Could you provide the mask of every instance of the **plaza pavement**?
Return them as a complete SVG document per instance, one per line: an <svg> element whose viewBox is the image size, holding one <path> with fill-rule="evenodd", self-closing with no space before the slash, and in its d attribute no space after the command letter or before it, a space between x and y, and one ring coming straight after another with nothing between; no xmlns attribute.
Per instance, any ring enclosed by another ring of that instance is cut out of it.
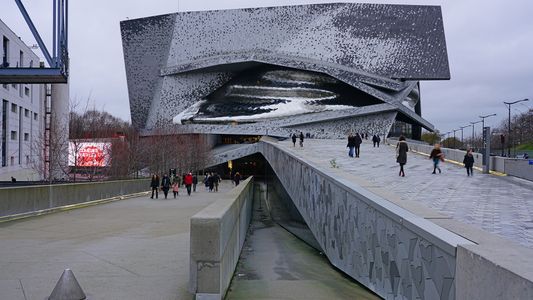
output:
<svg viewBox="0 0 533 300"><path fill-rule="evenodd" d="M163 199L161 192L158 199L151 199L147 196L135 198L89 207L4 223L0 223L0 300L38 300L47 299L64 269L71 268L89 299L151 299L155 300L180 299L193 299L192 295L187 292L189 265L189 231L190 217L217 199L220 194L230 190L233 185L229 182L222 182L219 193L207 193L203 186L198 186L199 190L189 198L183 188L178 198Z"/></svg>
<svg viewBox="0 0 533 300"><path fill-rule="evenodd" d="M320 140L306 139L303 148L293 146L289 140L278 142L282 147L295 155L324 168L328 168L342 176L347 177L382 197L418 214L431 215L430 219L441 219L450 218L496 234L528 248L533 248L533 183L522 179L483 174L476 171L474 177L467 177L465 168L448 162L441 165L442 174L431 174L433 169L431 160L426 156L409 152L405 169L406 177L398 177L399 166L396 162L395 148L384 144L375 149L369 139L362 144L360 158L349 158L345 140ZM430 208L427 212L420 207Z"/></svg>

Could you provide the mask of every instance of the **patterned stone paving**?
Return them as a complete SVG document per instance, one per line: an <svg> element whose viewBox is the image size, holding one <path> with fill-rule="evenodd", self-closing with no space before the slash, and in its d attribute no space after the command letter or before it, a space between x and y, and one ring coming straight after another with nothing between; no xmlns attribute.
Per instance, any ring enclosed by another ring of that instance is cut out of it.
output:
<svg viewBox="0 0 533 300"><path fill-rule="evenodd" d="M442 174L432 174L432 163L426 156L409 152L407 164L405 168L406 177L398 177L399 167L395 160L395 148L382 144L380 148L374 148L369 140L362 144L360 158L348 158L345 140L305 140L303 148L293 147L291 141L281 141L280 145L314 163L327 168L332 168L331 160L334 159L340 170L360 178L373 185L384 188L403 201L414 201L459 221L473 225L511 240L529 248L533 248L533 183L516 178L482 174L476 171L474 177L467 177L466 171L463 167L450 163L441 164Z"/></svg>

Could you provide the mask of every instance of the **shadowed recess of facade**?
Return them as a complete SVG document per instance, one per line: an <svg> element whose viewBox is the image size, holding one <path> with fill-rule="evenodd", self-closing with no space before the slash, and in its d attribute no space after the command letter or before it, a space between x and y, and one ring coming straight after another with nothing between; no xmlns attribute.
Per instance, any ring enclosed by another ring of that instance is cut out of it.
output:
<svg viewBox="0 0 533 300"><path fill-rule="evenodd" d="M149 135L152 128L172 125L186 132L230 134L264 134L268 128L270 135L286 136L299 129L321 139L341 137L349 131L364 131L370 134L388 134L391 129L417 138L422 127L432 131L433 126L421 117L419 80L444 80L450 77L440 6L431 6L335 3L324 4L178 13L131 20L121 22L122 36L133 124Z"/></svg>

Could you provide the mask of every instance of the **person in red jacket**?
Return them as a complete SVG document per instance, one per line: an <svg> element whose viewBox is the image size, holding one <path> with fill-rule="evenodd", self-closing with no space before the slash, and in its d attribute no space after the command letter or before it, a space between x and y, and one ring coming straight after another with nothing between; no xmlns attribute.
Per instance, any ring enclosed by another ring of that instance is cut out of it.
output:
<svg viewBox="0 0 533 300"><path fill-rule="evenodd" d="M191 188L193 183L193 179L192 172L190 172L184 177L184 181L187 191L187 192L190 197L191 193Z"/></svg>

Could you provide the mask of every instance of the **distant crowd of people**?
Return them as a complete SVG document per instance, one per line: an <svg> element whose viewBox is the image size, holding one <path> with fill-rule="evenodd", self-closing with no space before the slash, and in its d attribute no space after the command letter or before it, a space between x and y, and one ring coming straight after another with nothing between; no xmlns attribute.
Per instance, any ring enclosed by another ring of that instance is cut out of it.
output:
<svg viewBox="0 0 533 300"><path fill-rule="evenodd" d="M151 199L155 198L158 199L158 194L160 188L163 193L165 199L167 199L169 191L172 190L174 198L178 197L180 187L185 186L188 196L197 191L198 180L198 176L191 171L185 174L181 177L174 175L170 177L165 173L161 179L158 174L152 174L150 186L151 188ZM203 182L205 186L205 190L209 192L218 192L220 183L222 180L220 175L215 172L209 172L204 174ZM236 186L241 182L241 176L239 172L236 172L232 178L233 181Z"/></svg>
<svg viewBox="0 0 533 300"><path fill-rule="evenodd" d="M405 178L405 171L404 167L407 163L407 152L409 152L409 148L405 136L401 135L396 146L396 161L400 167L398 175ZM357 133L354 136L351 132L347 138L348 142L346 147L348 148L348 156L351 157L359 158L361 152L360 147L364 139L368 139L368 134L364 133L361 134ZM445 162L445 156L441 149L440 144L436 143L429 156L429 158L433 164L433 169L432 174L442 173L440 166L440 162ZM463 161L464 166L467 172L467 176L473 176L474 157L472 148L470 148L465 155ZM373 135L372 137L373 147L379 147L381 140L380 135ZM293 142L294 144L294 137Z"/></svg>

